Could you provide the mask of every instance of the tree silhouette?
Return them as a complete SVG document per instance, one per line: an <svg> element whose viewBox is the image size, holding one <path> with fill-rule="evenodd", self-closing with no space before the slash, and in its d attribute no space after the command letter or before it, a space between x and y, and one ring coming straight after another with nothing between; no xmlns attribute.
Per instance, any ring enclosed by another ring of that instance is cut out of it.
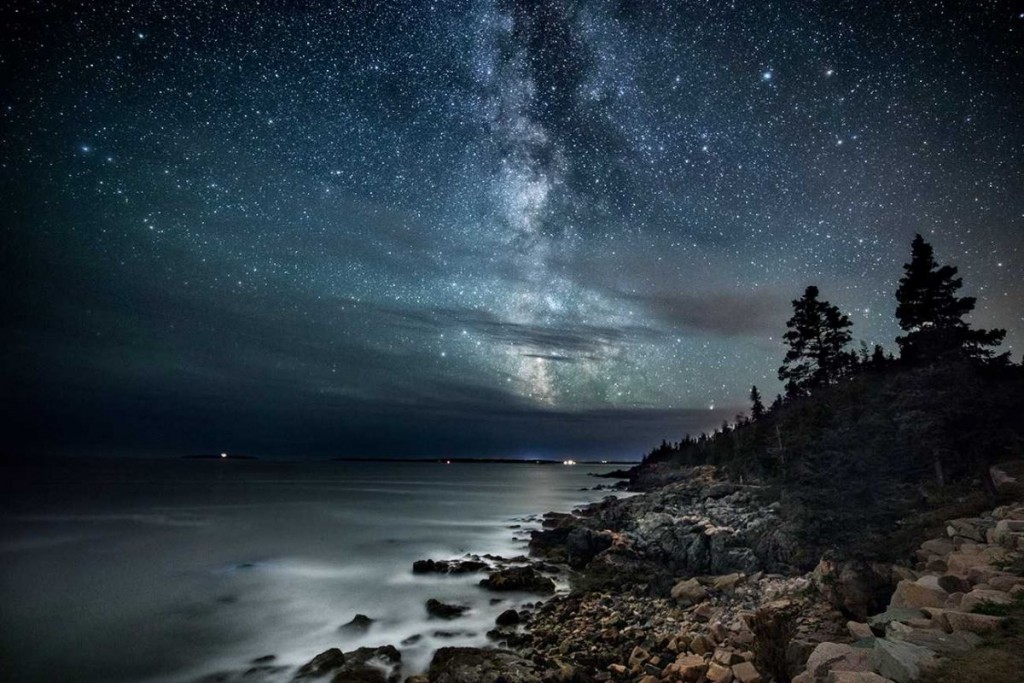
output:
<svg viewBox="0 0 1024 683"><path fill-rule="evenodd" d="M932 246L917 233L912 243L912 254L910 262L904 265L905 275L900 279L896 294L898 303L896 314L900 326L907 334L897 337L902 359L912 363L931 363L953 355L958 355L977 360L991 359L995 353L990 347L997 346L1005 336L1005 330L997 329L989 330L973 329L962 318L974 309L977 300L973 297L959 297L955 295L962 285L962 278L956 277L958 269L950 265L938 266L934 258Z"/></svg>
<svg viewBox="0 0 1024 683"><path fill-rule="evenodd" d="M759 392L755 384L751 389L750 396L750 400L752 404L751 414L752 420L757 420L764 416L765 412L766 412Z"/></svg>
<svg viewBox="0 0 1024 683"><path fill-rule="evenodd" d="M857 355L845 349L851 340L850 328L852 324L847 316L841 313L838 308L823 300L818 299L819 289L810 285L801 298L793 301L794 315L787 323L787 331L784 338L789 347L778 373L779 379L786 382L787 395L796 396L805 394L816 388L836 383L840 378L847 374L855 361Z"/></svg>

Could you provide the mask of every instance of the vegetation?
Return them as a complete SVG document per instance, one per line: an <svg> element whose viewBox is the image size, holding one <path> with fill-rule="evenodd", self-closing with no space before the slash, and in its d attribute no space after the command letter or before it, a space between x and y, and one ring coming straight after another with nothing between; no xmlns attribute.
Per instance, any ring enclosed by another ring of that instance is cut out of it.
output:
<svg viewBox="0 0 1024 683"><path fill-rule="evenodd" d="M931 248L919 235L899 286L897 315L905 335L900 338L900 358L887 357L881 347L850 352L850 322L812 286L795 302L785 339L789 347L778 375L787 382L787 393L765 410L756 387L752 387L750 416L739 416L734 424L671 444L665 442L646 457L639 473L651 467L674 468L705 464L719 465L737 479L756 478L777 486L788 517L797 521L812 554L823 543L877 556L894 550L884 537L893 533L896 521L941 504L950 489L962 497L969 488L984 494L983 503L994 504L995 489L988 474L991 464L1024 456L1024 369L991 350L1002 338L1003 330L975 330L962 318L974 308L974 299L955 296L962 283L953 267L935 265Z"/></svg>
<svg viewBox="0 0 1024 683"><path fill-rule="evenodd" d="M1024 594L1018 594L1012 603L1004 605L995 605L983 602L975 612L1008 618L1005 627L987 637L980 647L961 655L944 658L939 666L932 670L923 672L921 683L975 683L982 680L988 683L1019 683L1024 669Z"/></svg>

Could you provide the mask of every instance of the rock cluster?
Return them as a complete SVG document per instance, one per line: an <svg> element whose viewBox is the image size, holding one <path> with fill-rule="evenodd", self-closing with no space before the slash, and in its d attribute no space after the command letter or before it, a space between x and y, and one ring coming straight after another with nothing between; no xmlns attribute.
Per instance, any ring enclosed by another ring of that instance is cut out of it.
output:
<svg viewBox="0 0 1024 683"><path fill-rule="evenodd" d="M907 568L893 570L902 576L891 595L887 609L863 622L850 621L848 642L826 642L817 646L807 661L806 670L794 678L794 683L909 683L918 679L922 672L937 665L942 658L963 653L978 645L984 635L1000 628L1006 618L976 612L979 607L1009 603L1024 592L1024 577L1000 568L1024 558L1024 507L1003 506L982 517L951 520L947 525L946 537L925 540L917 552L918 565L912 570Z"/></svg>
<svg viewBox="0 0 1024 683"><path fill-rule="evenodd" d="M800 664L817 644L838 636L846 630L841 615L811 594L809 580L803 577L788 578L775 575L733 573L680 580L673 590L674 597L652 597L641 586L629 592L590 592L557 597L543 604L530 617L527 636L519 645L545 670L572 670L579 680L663 682L674 681L700 681L754 683L765 679L754 662L754 637L749 622L756 609L767 603L791 609L797 614L797 636L791 648L795 664Z"/></svg>
<svg viewBox="0 0 1024 683"><path fill-rule="evenodd" d="M581 510L579 515L545 515L543 528L532 532L530 542L531 555L567 564L576 569L605 567L608 575L630 579L637 574L649 574L662 579L661 588L668 590L673 575L727 574L734 572L752 573L758 571L791 572L799 561L799 546L790 527L780 518L778 504L763 500L763 488L756 486L744 486L717 479L714 468L700 467L692 470L686 478L640 496L622 499L609 498Z"/></svg>

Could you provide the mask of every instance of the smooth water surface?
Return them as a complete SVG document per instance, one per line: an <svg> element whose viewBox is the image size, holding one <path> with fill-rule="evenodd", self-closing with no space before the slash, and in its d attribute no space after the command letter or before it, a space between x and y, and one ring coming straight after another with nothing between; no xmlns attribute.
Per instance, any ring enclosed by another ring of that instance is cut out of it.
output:
<svg viewBox="0 0 1024 683"><path fill-rule="evenodd" d="M496 614L533 596L492 594L475 585L480 577L413 576L410 566L415 559L456 557L466 553L522 554L526 551L524 517L600 499L606 492L580 490L602 482L586 475L610 466L441 463L293 463L232 460L80 460L3 471L0 505L0 655L4 679L85 681L192 680L220 670L237 670L254 658L274 653L280 663L297 666L328 647L394 644L419 633L423 638L402 649L406 675L424 668L436 646L482 644ZM453 622L428 621L423 604L430 597L472 605L472 612ZM359 612L378 620L366 635L347 635L337 629ZM454 637L433 636L437 630L468 632Z"/></svg>

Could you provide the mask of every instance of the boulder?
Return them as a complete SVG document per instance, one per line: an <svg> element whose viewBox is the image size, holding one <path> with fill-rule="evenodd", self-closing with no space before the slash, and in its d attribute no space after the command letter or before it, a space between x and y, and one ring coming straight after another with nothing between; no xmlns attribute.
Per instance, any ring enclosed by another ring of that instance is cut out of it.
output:
<svg viewBox="0 0 1024 683"><path fill-rule="evenodd" d="M541 679L540 673L534 663L508 651L465 647L447 647L436 650L429 667L428 676L431 683L540 683Z"/></svg>
<svg viewBox="0 0 1024 683"><path fill-rule="evenodd" d="M751 662L741 662L732 666L732 671L734 679L740 683L761 683L761 675Z"/></svg>
<svg viewBox="0 0 1024 683"><path fill-rule="evenodd" d="M945 574L937 578L938 586L947 593L950 594L958 592L965 593L971 590L971 584L966 578L952 574Z"/></svg>
<svg viewBox="0 0 1024 683"><path fill-rule="evenodd" d="M898 583L889 604L890 609L899 608L943 607L948 594L937 586L936 582L934 586L918 581L903 580Z"/></svg>
<svg viewBox="0 0 1024 683"><path fill-rule="evenodd" d="M949 633L933 628L914 628L893 622L887 630L886 639L905 642L926 648L940 655L951 656L966 653L978 645L981 641L981 637L973 633L962 631L957 631Z"/></svg>
<svg viewBox="0 0 1024 683"><path fill-rule="evenodd" d="M443 603L437 599L431 598L426 601L425 606L426 610L430 616L443 619L453 619L458 617L470 609L468 606Z"/></svg>
<svg viewBox="0 0 1024 683"><path fill-rule="evenodd" d="M401 653L391 645L377 647L364 647L345 654L346 661L343 667L337 671L332 678L332 683L399 683L400 679Z"/></svg>
<svg viewBox="0 0 1024 683"><path fill-rule="evenodd" d="M412 570L414 574L436 573L445 574L463 574L481 571L488 569L489 565L483 561L475 560L441 560L437 561L429 559L414 561Z"/></svg>
<svg viewBox="0 0 1024 683"><path fill-rule="evenodd" d="M867 623L852 621L848 621L846 625L849 633L855 640L860 640L866 638L870 638L875 635Z"/></svg>
<svg viewBox="0 0 1024 683"><path fill-rule="evenodd" d="M965 631L977 634L984 634L999 630L1007 620L1003 617L993 616L955 611L944 611L943 618L950 631Z"/></svg>
<svg viewBox="0 0 1024 683"><path fill-rule="evenodd" d="M584 567L599 553L609 548L612 544L612 536L610 532L597 532L585 527L578 527L571 530L566 539L566 548L568 564L575 569L580 569Z"/></svg>
<svg viewBox="0 0 1024 683"><path fill-rule="evenodd" d="M707 665L702 656L694 654L695 655L684 655L666 668L665 672L670 675L675 671L682 680L692 682L697 681L703 676L707 669Z"/></svg>
<svg viewBox="0 0 1024 683"><path fill-rule="evenodd" d="M877 635L884 636L887 625L892 621L905 622L923 617L926 613L920 609L912 608L892 608L880 614L870 617L867 622L872 631Z"/></svg>
<svg viewBox="0 0 1024 683"><path fill-rule="evenodd" d="M731 683L733 679L733 674L730 667L724 666L712 661L708 666L705 676L707 680L713 683Z"/></svg>
<svg viewBox="0 0 1024 683"><path fill-rule="evenodd" d="M924 647L905 642L892 641L884 639L879 639L874 642L874 647L871 652L873 669L883 676L889 678L897 683L911 683L919 678L922 670L930 668L937 663L937 658L934 652Z"/></svg>
<svg viewBox="0 0 1024 683"><path fill-rule="evenodd" d="M845 644L824 642L818 645L811 654L807 661L807 672L812 680L825 680L830 671L852 671L859 672L872 671L872 650L867 648L860 648Z"/></svg>
<svg viewBox="0 0 1024 683"><path fill-rule="evenodd" d="M496 619L496 625L505 627L510 626L514 626L520 622L520 617L518 612L514 609L510 609L500 613Z"/></svg>
<svg viewBox="0 0 1024 683"><path fill-rule="evenodd" d="M1007 604L1011 603L1011 599L1008 593L1002 591L994 590L974 589L964 595L961 601L959 609L965 612L974 612L975 608L986 603L995 604Z"/></svg>
<svg viewBox="0 0 1024 683"><path fill-rule="evenodd" d="M340 683L398 683L400 676L399 668L401 661L401 654L397 649L389 645L373 648L365 647L343 654L335 647L320 654L296 672L295 679L318 678L332 676L331 680Z"/></svg>
<svg viewBox="0 0 1024 683"><path fill-rule="evenodd" d="M357 614L352 620L339 627L339 630L348 633L363 633L369 630L374 622L374 620L363 614Z"/></svg>
<svg viewBox="0 0 1024 683"><path fill-rule="evenodd" d="M345 657L341 650L337 648L331 648L315 656L311 661L300 667L294 678L307 678L321 677L331 673L344 665L345 661Z"/></svg>
<svg viewBox="0 0 1024 683"><path fill-rule="evenodd" d="M689 606L704 601L707 597L707 591L694 577L677 583L671 590L670 594L672 598L682 606Z"/></svg>
<svg viewBox="0 0 1024 683"><path fill-rule="evenodd" d="M743 573L732 573L716 577L712 583L712 589L729 594L734 592L738 584L743 581L744 577Z"/></svg>
<svg viewBox="0 0 1024 683"><path fill-rule="evenodd" d="M827 558L823 558L812 573L813 583L826 600L848 617L860 620L883 609L893 590L893 575L891 566L855 560L837 561Z"/></svg>
<svg viewBox="0 0 1024 683"><path fill-rule="evenodd" d="M480 585L490 590L499 591L520 591L542 593L554 593L555 585L551 579L540 574L531 567L525 566L523 567L509 567L490 574L487 579L481 580Z"/></svg>
<svg viewBox="0 0 1024 683"><path fill-rule="evenodd" d="M827 680L830 683L894 683L891 680L873 672L831 671Z"/></svg>

